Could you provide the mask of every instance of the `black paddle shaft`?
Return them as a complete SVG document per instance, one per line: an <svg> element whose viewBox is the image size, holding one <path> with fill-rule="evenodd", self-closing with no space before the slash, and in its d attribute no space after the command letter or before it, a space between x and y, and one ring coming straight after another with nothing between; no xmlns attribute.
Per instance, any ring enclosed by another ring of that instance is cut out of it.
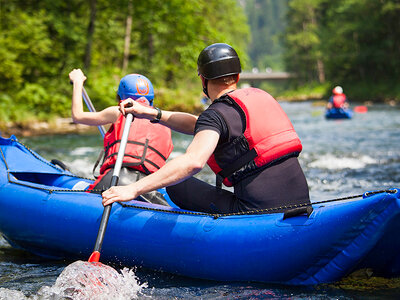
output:
<svg viewBox="0 0 400 300"><path fill-rule="evenodd" d="M108 221L110 215L112 204L110 204L105 207L103 211L101 222L99 227L98 234L95 245L93 251L100 251L104 238L105 232L107 227ZM119 177L113 175L111 181L110 187L118 185L118 183Z"/></svg>
<svg viewBox="0 0 400 300"><path fill-rule="evenodd" d="M118 152L113 174L111 181L110 187L117 185L119 180L119 174L122 166L122 162L124 157L126 145L128 140L129 132L133 118L133 114L127 113L125 123ZM104 238L105 232L107 227L108 221L110 215L112 204L109 204L104 208L99 228L93 252L100 252Z"/></svg>

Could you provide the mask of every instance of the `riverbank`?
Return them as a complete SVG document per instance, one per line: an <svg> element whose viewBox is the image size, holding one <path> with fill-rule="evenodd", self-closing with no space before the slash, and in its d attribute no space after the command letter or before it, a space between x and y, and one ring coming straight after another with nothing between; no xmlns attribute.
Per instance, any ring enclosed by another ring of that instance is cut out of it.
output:
<svg viewBox="0 0 400 300"><path fill-rule="evenodd" d="M76 134L88 134L97 132L98 130L96 126L88 126L86 125L73 123L72 118L65 118L57 117L47 121L31 120L28 122L0 122L0 136L7 137L11 135L15 135L18 137L25 137L47 135L59 135L75 133ZM277 97L278 102L304 102L308 101L312 102L313 106L325 106L326 102L325 98L317 95L313 95L314 97L296 95L296 97L287 97L285 98ZM181 107L174 106L168 109L169 110L185 111L199 115L207 106L196 105L191 112L187 106ZM391 100L383 101L383 103L393 107L400 105L399 101ZM354 105L364 105L370 107L374 105L374 102L370 101L365 101L358 103L351 103Z"/></svg>
<svg viewBox="0 0 400 300"><path fill-rule="evenodd" d="M25 137L45 135L59 135L75 133L78 134L85 134L95 132L97 131L97 127L73 123L71 118L57 118L48 122L42 121L32 121L28 123L10 122L5 123L0 126L0 130L1 136L6 137L13 135L20 137Z"/></svg>

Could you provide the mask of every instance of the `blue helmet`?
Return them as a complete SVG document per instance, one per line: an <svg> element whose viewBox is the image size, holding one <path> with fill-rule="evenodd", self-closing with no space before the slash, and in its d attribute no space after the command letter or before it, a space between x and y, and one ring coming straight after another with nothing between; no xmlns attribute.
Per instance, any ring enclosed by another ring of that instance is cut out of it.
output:
<svg viewBox="0 0 400 300"><path fill-rule="evenodd" d="M126 98L131 98L135 100L141 97L145 97L149 101L150 105L153 105L154 91L153 86L149 79L143 75L137 74L128 74L121 79L118 89L118 94L121 100L128 99Z"/></svg>

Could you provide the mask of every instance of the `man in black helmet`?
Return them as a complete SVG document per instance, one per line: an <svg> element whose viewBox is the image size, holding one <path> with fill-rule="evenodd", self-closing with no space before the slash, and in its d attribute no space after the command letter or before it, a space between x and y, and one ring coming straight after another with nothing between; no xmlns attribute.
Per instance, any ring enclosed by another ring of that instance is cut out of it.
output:
<svg viewBox="0 0 400 300"><path fill-rule="evenodd" d="M183 209L213 213L227 213L276 208L272 212L283 211L290 206L310 203L307 182L297 158L302 149L301 143L290 121L276 100L266 92L255 88L236 89L241 69L240 60L235 50L227 44L217 43L204 48L198 59L198 73L201 79L204 93L212 100L212 104L198 117L190 114L157 110L143 107L134 103L132 107L126 107L129 100L121 103L120 108L123 113L132 112L137 117L159 122L178 132L195 135L185 154L170 161L158 171L139 181L126 186L113 187L103 193L103 204L107 205L117 201L127 201L149 191L166 186L172 201ZM217 176L216 187L192 177L204 167L207 162ZM221 188L222 183L235 188L233 192Z"/></svg>

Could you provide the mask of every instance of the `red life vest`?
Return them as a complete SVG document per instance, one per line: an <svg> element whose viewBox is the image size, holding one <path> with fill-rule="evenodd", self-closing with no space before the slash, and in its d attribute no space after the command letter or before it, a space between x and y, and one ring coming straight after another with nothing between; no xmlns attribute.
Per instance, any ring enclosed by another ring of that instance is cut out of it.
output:
<svg viewBox="0 0 400 300"><path fill-rule="evenodd" d="M169 156L173 149L170 129L160 124L151 123L146 119L141 119L135 118L131 126L125 151L122 167L128 167L142 172L146 174L150 174L156 171L165 165L166 160ZM100 169L100 175L95 182L88 188L92 190L108 171L115 165L121 138L125 122L125 117L121 114L115 123L113 123L104 138L104 158L103 163Z"/></svg>
<svg viewBox="0 0 400 300"><path fill-rule="evenodd" d="M236 90L228 94L228 99L232 100L232 104L242 113L243 119L245 125L244 132L239 137L232 137L231 142L224 145L218 146L209 160L208 164L215 173L223 177L223 183L227 186L231 186L247 176L254 174L267 167L273 163L285 157L296 156L301 152L302 148L301 142L289 119L277 101L270 95L264 91L254 88L245 88ZM228 118L224 117L227 123L228 128L232 128L229 123L233 121ZM220 109L219 112L224 116L224 111Z"/></svg>
<svg viewBox="0 0 400 300"><path fill-rule="evenodd" d="M346 100L346 98L345 94L341 93L343 94L338 94L333 96L333 107L337 108L341 108L344 104Z"/></svg>

